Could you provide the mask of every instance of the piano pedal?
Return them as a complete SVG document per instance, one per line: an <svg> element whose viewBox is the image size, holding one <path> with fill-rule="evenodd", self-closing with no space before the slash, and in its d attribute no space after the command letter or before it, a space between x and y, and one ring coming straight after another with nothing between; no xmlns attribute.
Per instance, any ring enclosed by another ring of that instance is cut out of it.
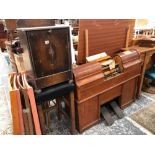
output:
<svg viewBox="0 0 155 155"><path fill-rule="evenodd" d="M114 101L110 102L110 105L115 113L116 113L117 117L120 119L124 117L123 111L118 105L116 102L117 101Z"/></svg>
<svg viewBox="0 0 155 155"><path fill-rule="evenodd" d="M104 106L101 108L101 114L104 119L105 119L106 123L110 126L114 123L114 120L111 115L107 108Z"/></svg>

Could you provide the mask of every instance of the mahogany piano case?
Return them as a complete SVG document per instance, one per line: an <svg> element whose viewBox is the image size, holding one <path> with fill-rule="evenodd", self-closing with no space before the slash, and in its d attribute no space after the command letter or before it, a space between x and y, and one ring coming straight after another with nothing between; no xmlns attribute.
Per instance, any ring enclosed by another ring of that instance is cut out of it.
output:
<svg viewBox="0 0 155 155"><path fill-rule="evenodd" d="M24 70L29 74L31 78L30 79L31 83L34 84L34 85L36 89L40 89L60 83L72 79L71 68L72 64L71 60L70 31L70 27L68 26L49 26L45 27L21 28L17 29L21 43L21 46L24 50L23 54L22 54L24 66Z"/></svg>

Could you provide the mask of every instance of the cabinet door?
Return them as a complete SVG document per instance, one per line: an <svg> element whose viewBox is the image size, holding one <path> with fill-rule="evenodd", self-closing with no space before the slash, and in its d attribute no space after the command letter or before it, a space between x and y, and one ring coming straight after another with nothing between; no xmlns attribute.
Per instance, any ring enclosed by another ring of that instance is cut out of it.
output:
<svg viewBox="0 0 155 155"><path fill-rule="evenodd" d="M78 128L80 132L82 132L86 129L99 121L100 117L100 105L98 100L98 96L96 97L94 97L86 101L79 104L77 104L78 108Z"/></svg>
<svg viewBox="0 0 155 155"><path fill-rule="evenodd" d="M69 36L69 29L67 28L60 28L58 29L39 30L31 31L27 31L27 37L29 45L30 55L31 53L31 58L34 70L37 77L42 77L61 72L65 71L70 70L71 62L71 55L70 46L69 41L70 43Z"/></svg>
<svg viewBox="0 0 155 155"><path fill-rule="evenodd" d="M121 108L123 108L127 106L129 104L135 100L136 93L137 89L137 78L133 78L135 79L130 80L127 82L123 84L122 89L122 94L120 100L120 104Z"/></svg>

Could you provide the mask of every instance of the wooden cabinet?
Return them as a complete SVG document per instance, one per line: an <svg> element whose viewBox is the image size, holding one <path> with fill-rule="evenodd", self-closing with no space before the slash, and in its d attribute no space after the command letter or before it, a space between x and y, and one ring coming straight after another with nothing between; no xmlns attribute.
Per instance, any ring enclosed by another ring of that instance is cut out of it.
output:
<svg viewBox="0 0 155 155"><path fill-rule="evenodd" d="M62 27L53 26L43 27L35 28L37 27L29 28L18 29L19 37L20 37L21 45L24 49L23 57L23 61L25 69L30 76L32 77L31 81L37 89L39 89L60 83L72 79L71 68L72 65L71 58L70 33L70 27L66 26Z"/></svg>

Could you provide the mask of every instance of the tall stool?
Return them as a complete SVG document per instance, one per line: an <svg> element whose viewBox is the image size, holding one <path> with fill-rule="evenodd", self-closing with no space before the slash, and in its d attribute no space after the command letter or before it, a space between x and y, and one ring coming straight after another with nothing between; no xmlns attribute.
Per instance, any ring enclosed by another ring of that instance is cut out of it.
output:
<svg viewBox="0 0 155 155"><path fill-rule="evenodd" d="M63 96L68 96L69 101L67 101L68 105L69 105L70 113L71 126L70 129L71 134L75 134L75 111L74 94L74 84L72 83L62 83L60 84L46 88L42 89L43 90L39 93L36 93L35 96L37 104L38 110L38 112L40 120L42 131L42 133L46 134L44 133L46 132L45 125L45 118L43 113L44 111L43 106L45 107L48 102L52 100L56 99L56 104L58 116L59 121L61 119L62 109L61 104L61 100L65 97ZM46 112L48 111L47 109Z"/></svg>

